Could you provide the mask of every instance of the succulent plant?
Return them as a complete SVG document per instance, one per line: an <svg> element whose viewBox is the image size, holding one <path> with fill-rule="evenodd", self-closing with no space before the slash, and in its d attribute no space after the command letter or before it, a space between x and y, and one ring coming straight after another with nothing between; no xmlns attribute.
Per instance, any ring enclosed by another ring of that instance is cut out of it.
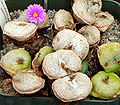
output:
<svg viewBox="0 0 120 105"><path fill-rule="evenodd" d="M28 69L31 68L31 57L29 53L30 52L25 51L27 50L21 49L16 49L12 50L7 53L3 56L2 57L0 63L1 67L9 74L12 76L14 75L19 71L24 69Z"/></svg>
<svg viewBox="0 0 120 105"><path fill-rule="evenodd" d="M62 78L60 78L56 80L52 83L52 88L53 92L56 97L64 102L70 102L84 99L85 98L89 95L92 89L92 83L89 77L85 74L78 72L76 73L75 73L71 75L66 76Z"/></svg>
<svg viewBox="0 0 120 105"><path fill-rule="evenodd" d="M35 93L40 90L40 89L44 87L45 83L45 80L43 78L38 75L37 74L35 70L31 69L26 69L18 72L16 72L18 73L14 75L12 82L14 88L18 93L23 94L30 94Z"/></svg>
<svg viewBox="0 0 120 105"><path fill-rule="evenodd" d="M36 54L34 59L32 63L32 66L34 70L38 70L40 65L41 65L42 61L46 55L48 55L50 53L54 52L54 49L53 48L49 46L44 46L46 47L41 48L37 54Z"/></svg>
<svg viewBox="0 0 120 105"><path fill-rule="evenodd" d="M98 98L103 99L112 99L117 97L120 93L120 78L114 73L109 73L102 71L98 72L95 76L93 76L91 80L92 82L93 88L90 94L91 95Z"/></svg>
<svg viewBox="0 0 120 105"><path fill-rule="evenodd" d="M107 73L108 72L116 72L120 70L120 43L116 42L112 42L108 43L101 45L98 51L97 52L100 63Z"/></svg>

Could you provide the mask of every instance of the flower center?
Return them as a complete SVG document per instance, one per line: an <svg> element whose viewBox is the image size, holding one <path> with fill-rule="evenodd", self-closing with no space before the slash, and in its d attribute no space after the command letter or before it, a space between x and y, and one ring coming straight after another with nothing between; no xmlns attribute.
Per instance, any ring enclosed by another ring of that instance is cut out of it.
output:
<svg viewBox="0 0 120 105"><path fill-rule="evenodd" d="M33 17L37 17L38 15L39 14L35 12L33 15Z"/></svg>

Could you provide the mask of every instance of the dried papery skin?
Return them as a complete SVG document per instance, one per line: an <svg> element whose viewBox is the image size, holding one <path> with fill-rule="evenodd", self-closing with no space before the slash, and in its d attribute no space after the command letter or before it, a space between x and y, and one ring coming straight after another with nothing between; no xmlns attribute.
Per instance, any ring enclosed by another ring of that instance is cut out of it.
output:
<svg viewBox="0 0 120 105"><path fill-rule="evenodd" d="M90 25L94 23L95 21L95 17L96 19L95 14L97 13L101 10L102 4L101 0L95 0L97 1L93 0L95 1L91 0L77 0L73 5L72 10L73 8L73 15L76 20L82 24L86 24Z"/></svg>
<svg viewBox="0 0 120 105"><path fill-rule="evenodd" d="M100 41L100 31L94 26L83 26L78 32L84 36L87 40L90 46L96 46Z"/></svg>
<svg viewBox="0 0 120 105"><path fill-rule="evenodd" d="M114 21L114 17L110 14L107 12L101 12L97 14L96 15L96 20L94 24L93 25L97 27L99 30L103 32L107 30L109 27Z"/></svg>
<svg viewBox="0 0 120 105"><path fill-rule="evenodd" d="M64 29L69 29L73 30L74 26L73 28L73 24L69 25L66 25L62 27L60 27L59 26L58 31L62 31Z"/></svg>
<svg viewBox="0 0 120 105"><path fill-rule="evenodd" d="M120 78L114 73L107 73L103 71L98 72L95 76L93 76L91 80L92 80L93 88L90 95L91 95L98 98L103 99L112 99L117 97L120 93Z"/></svg>
<svg viewBox="0 0 120 105"><path fill-rule="evenodd" d="M38 75L37 74L35 70L29 69L24 69L26 70L19 71L13 78L12 83L15 90L21 94L30 94L35 93L44 87L45 83L45 80L41 77Z"/></svg>
<svg viewBox="0 0 120 105"><path fill-rule="evenodd" d="M92 10L96 13L100 12L100 11L102 7L102 1L101 0L83 0L85 1L86 1L88 5L90 10ZM84 1L82 0L73 0L73 2L82 1Z"/></svg>
<svg viewBox="0 0 120 105"><path fill-rule="evenodd" d="M85 74L77 72L78 73L75 73L71 75L55 80L52 85L52 89L56 97L64 102L70 102L84 99L85 98L88 96L92 89L92 82L91 82L89 77Z"/></svg>
<svg viewBox="0 0 120 105"><path fill-rule="evenodd" d="M89 45L86 38L80 34L74 31L67 29L65 29L61 31L57 33L57 34L54 38L52 43L52 47L53 45L54 50L66 49L73 50L82 60L87 56L89 49Z"/></svg>
<svg viewBox="0 0 120 105"><path fill-rule="evenodd" d="M116 72L120 70L120 43L116 42L111 42L104 44L100 46L97 52L99 60L101 65L105 70L107 72Z"/></svg>
<svg viewBox="0 0 120 105"><path fill-rule="evenodd" d="M37 24L38 29L40 29L45 28L49 26L49 17L47 13L45 20L42 22L43 23Z"/></svg>
<svg viewBox="0 0 120 105"><path fill-rule="evenodd" d="M43 73L50 79L52 80L53 79L57 79L71 74L78 71L79 69L80 71L82 66L82 62L81 60L73 51L69 50L59 50L53 53L51 53L46 56L45 57L42 64Z"/></svg>
<svg viewBox="0 0 120 105"><path fill-rule="evenodd" d="M44 46L46 47L41 48L37 54L36 55L32 63L32 66L34 70L39 70L40 65L41 65L44 58L44 57L50 53L54 52L54 49L53 48L49 46Z"/></svg>
<svg viewBox="0 0 120 105"><path fill-rule="evenodd" d="M27 15L27 10L24 10L23 13L21 13L17 20L20 21L29 22Z"/></svg>
<svg viewBox="0 0 120 105"><path fill-rule="evenodd" d="M71 14L63 9L60 9L55 15L53 20L55 27L55 29L60 30L66 28L68 28L73 29L74 21Z"/></svg>
<svg viewBox="0 0 120 105"><path fill-rule="evenodd" d="M31 23L29 23L21 21L11 21L7 23L6 23L4 27L3 34L4 34L13 39L21 42L27 41L36 35L35 34L35 33L37 29L37 26L35 24Z"/></svg>
<svg viewBox="0 0 120 105"><path fill-rule="evenodd" d="M3 56L2 57L0 62L1 66L6 72L12 76L14 76L17 72L21 70L30 68L31 66L31 57L29 53L30 52L25 51L27 50L21 49L15 49L8 52L8 53Z"/></svg>

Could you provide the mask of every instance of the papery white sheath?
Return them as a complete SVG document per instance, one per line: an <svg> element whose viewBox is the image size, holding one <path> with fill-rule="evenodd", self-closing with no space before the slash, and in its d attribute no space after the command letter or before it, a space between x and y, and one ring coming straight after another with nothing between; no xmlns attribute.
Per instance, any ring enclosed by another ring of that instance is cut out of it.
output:
<svg viewBox="0 0 120 105"><path fill-rule="evenodd" d="M3 30L3 28L6 22L10 21L11 20L10 17L7 6L6 5L5 0L0 0L0 25Z"/></svg>

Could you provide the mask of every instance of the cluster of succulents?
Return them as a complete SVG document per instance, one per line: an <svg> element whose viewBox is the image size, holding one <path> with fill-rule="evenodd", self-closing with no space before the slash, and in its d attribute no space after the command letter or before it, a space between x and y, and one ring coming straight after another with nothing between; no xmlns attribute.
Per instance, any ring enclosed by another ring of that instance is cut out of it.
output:
<svg viewBox="0 0 120 105"><path fill-rule="evenodd" d="M96 75L92 77L93 90L91 91L91 95L95 97L97 97L103 99L109 99L116 98L120 93L120 80L119 76L116 76L118 75L113 72L116 72L120 70L120 43L116 42L109 42L111 43L102 44L99 48L97 53L98 55L99 61L101 65L104 69L106 71L101 71L96 74Z"/></svg>
<svg viewBox="0 0 120 105"><path fill-rule="evenodd" d="M38 67L40 66L43 59L46 55L53 52L54 51L51 47L47 46L46 46L41 49L40 50L37 54L39 56L36 56L35 61L34 59L32 65L31 64L31 57L28 51L25 50L20 48L18 49L14 49L10 51L3 56L2 57L0 63L1 67L11 76L14 78L12 80L13 86L17 92L21 93L22 94L29 94L34 93L38 91L42 88L44 87L45 81L43 78L38 75L37 74L35 70L36 70L36 66ZM34 70L31 69L31 65L32 67L33 65Z"/></svg>
<svg viewBox="0 0 120 105"><path fill-rule="evenodd" d="M89 95L102 99L112 99L117 97L120 93L120 77L115 73L120 71L120 42L112 42L106 43L101 45L101 33L107 30L109 26L113 23L114 19L113 16L106 12L101 11L102 4L101 0L96 0L96 2L93 0L74 0L74 3L72 7L74 19L68 11L61 9L58 12L54 11L54 13L50 12L47 14L43 8L39 5L35 4L28 7L28 9L21 12L16 20L6 23L4 27L4 33L8 38L8 40L12 41L15 45L17 44L20 48L15 49L7 52L3 57L2 55L0 62L0 66L13 78L9 80L12 83L13 87L18 93L23 94L32 94L38 92L45 87L46 81L52 81L51 89L56 97L64 102L70 102L84 99ZM89 70L87 58L90 51L98 46L97 52L92 51L97 55L99 62L99 66L101 66L102 70L100 70L94 75L90 78L87 74L88 74L88 68ZM41 15L35 8L41 11ZM77 25L81 26L77 30Z"/></svg>

